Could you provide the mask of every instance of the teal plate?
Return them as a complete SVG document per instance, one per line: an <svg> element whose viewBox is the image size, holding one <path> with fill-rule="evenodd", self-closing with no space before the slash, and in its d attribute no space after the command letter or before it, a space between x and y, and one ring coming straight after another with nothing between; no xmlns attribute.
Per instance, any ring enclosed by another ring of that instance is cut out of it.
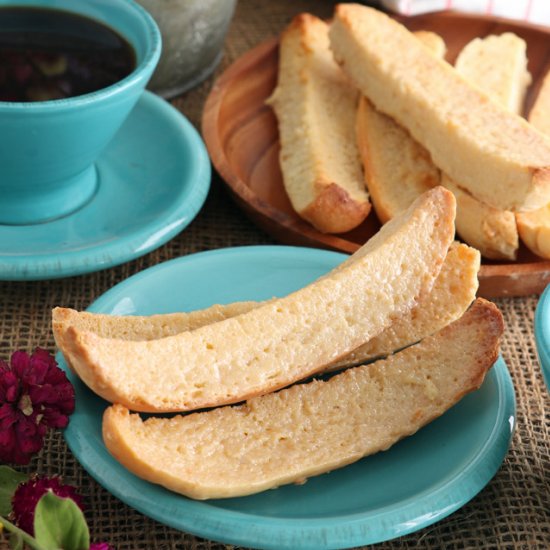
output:
<svg viewBox="0 0 550 550"><path fill-rule="evenodd" d="M80 209L62 218L39 224L27 225L0 225L0 280L31 280L50 279L81 274L108 268L141 256L160 246L185 228L197 214L205 201L210 183L211 170L208 155L199 134L184 116L162 99L149 92L145 92L113 140L97 161L96 166L99 178L98 188L92 199Z"/></svg>
<svg viewBox="0 0 550 550"><path fill-rule="evenodd" d="M535 314L535 338L540 364L543 375L548 390L550 393L550 285L545 289L540 298Z"/></svg>
<svg viewBox="0 0 550 550"><path fill-rule="evenodd" d="M122 467L108 453L101 439L101 417L106 404L69 373L76 390L77 406L65 435L71 450L86 470L104 487L128 505L165 524L206 538L232 544L269 549L316 549L345 548L379 542L410 533L440 520L467 502L483 488L498 470L507 451L515 423L515 402L512 382L503 360L499 359L489 373L481 389L469 395L444 415L411 437L400 442L388 450L331 473L309 479L304 486L292 485L246 497L222 500L194 501L137 478ZM109 290L90 307L90 311L118 314L149 314L191 310L239 300L262 300L287 294L309 283L339 264L347 256L322 250L277 246L256 246L210 251L172 260L141 272Z"/></svg>

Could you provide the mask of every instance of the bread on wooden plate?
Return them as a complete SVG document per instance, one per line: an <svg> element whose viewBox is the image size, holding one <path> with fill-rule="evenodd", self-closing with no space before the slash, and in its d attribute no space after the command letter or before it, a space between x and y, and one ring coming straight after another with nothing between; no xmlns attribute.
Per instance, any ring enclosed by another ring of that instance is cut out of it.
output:
<svg viewBox="0 0 550 550"><path fill-rule="evenodd" d="M541 208L531 212L519 213L516 214L517 227L522 241L533 253L545 259L550 259L550 200L549 203ZM537 97L528 117L529 122L547 136L550 136L550 71L545 77Z"/></svg>
<svg viewBox="0 0 550 550"><path fill-rule="evenodd" d="M365 175L365 181L374 209L381 223L385 223L410 206L417 197L440 182L440 171L433 163L428 152L401 126L390 117L378 111L365 96L361 96L356 116L356 137ZM442 58L446 50L444 40L433 32L413 33L433 54Z"/></svg>
<svg viewBox="0 0 550 550"><path fill-rule="evenodd" d="M515 260L519 244L518 232L514 213L504 210L497 209L483 203L461 189L454 181L443 174L441 180L441 185L452 191L456 198L457 204L456 231L458 235L466 242L480 251L483 256L489 259L498 259Z"/></svg>
<svg viewBox="0 0 550 550"><path fill-rule="evenodd" d="M476 38L466 45L457 58L455 67L458 72L503 107L517 114L521 114L526 90L531 80L527 67L526 45L525 41L512 33L505 33L498 36L491 35L482 39ZM495 208L480 201L461 189L460 183L443 174L440 182L455 194L457 201L456 229L458 234L464 241L478 249L485 258L515 260L519 244L518 231L515 217L512 212Z"/></svg>
<svg viewBox="0 0 550 550"><path fill-rule="evenodd" d="M502 108L462 77L452 66L432 55L404 26L377 10L357 4L339 4L330 31L331 47L337 60L361 91L381 111L389 115L407 129L429 152L435 164L476 198L492 206L505 210L524 211L536 209L550 202L550 142L524 119Z"/></svg>
<svg viewBox="0 0 550 550"><path fill-rule="evenodd" d="M550 137L550 71L548 71L544 78L535 101L529 113L528 118L529 122L545 135Z"/></svg>
<svg viewBox="0 0 550 550"><path fill-rule="evenodd" d="M516 214L517 223L519 234L523 243L535 254L540 257L546 259L550 259L550 203L542 208L526 213Z"/></svg>
<svg viewBox="0 0 550 550"><path fill-rule="evenodd" d="M385 223L405 209L422 193L440 183L440 172L431 160L429 153L411 137L409 133L388 116L378 111L366 97L362 96L359 102L356 125L357 139L365 174L365 180L374 209L381 223Z"/></svg>
<svg viewBox="0 0 550 550"><path fill-rule="evenodd" d="M109 401L120 403L131 409L145 412L180 411L231 403L278 389L325 369L389 326L393 320L409 311L423 294L430 291L453 239L455 202L452 193L438 186L422 196L404 213L387 224L340 268L298 291L232 318L157 340L132 342L106 338L70 326L65 337L73 367L84 382L94 391Z"/></svg>
<svg viewBox="0 0 550 550"><path fill-rule="evenodd" d="M497 358L499 339L503 331L502 315L492 303L479 299L462 318L414 346L383 360L367 365L348 369L326 381L313 381L249 400L245 404L170 418L150 418L144 421L120 404L106 408L103 419L103 436L106 447L119 462L139 477L195 499L223 498L247 495L290 483L303 483L307 478L345 466L367 456L387 449L401 439L411 435L454 405L466 394L480 387L487 372Z"/></svg>
<svg viewBox="0 0 550 550"><path fill-rule="evenodd" d="M527 67L527 46L525 40L510 32L506 32L499 35L490 35L483 38L476 38L469 42L462 50L456 60L455 67L458 72L471 83L475 84L494 101L511 112L521 116L526 92L532 79Z"/></svg>
<svg viewBox="0 0 550 550"><path fill-rule="evenodd" d="M434 32L424 30L420 30L413 33L415 37L419 39L424 46L434 55L440 58L444 58L447 48L444 40L441 36Z"/></svg>
<svg viewBox="0 0 550 550"><path fill-rule="evenodd" d="M281 149L280 161L285 188L295 211L320 231L327 233L338 233L351 230L362 222L370 212L370 204L363 182L362 170L354 134L355 115L358 93L335 62L329 48L328 25L323 21L309 14L297 15L282 34L280 42L278 81L275 91L267 102L274 109L278 122Z"/></svg>

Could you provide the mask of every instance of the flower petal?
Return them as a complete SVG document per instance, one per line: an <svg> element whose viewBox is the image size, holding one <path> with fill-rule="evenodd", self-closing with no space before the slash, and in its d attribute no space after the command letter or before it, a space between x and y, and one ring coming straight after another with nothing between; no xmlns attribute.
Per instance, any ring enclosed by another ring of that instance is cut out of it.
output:
<svg viewBox="0 0 550 550"><path fill-rule="evenodd" d="M41 348L36 348L30 358L31 370L33 374L33 384L43 384L45 381L51 370L58 366L54 357L50 355L47 351Z"/></svg>
<svg viewBox="0 0 550 550"><path fill-rule="evenodd" d="M0 402L13 402L17 401L20 391L20 384L19 380L15 374L11 370L0 372Z"/></svg>
<svg viewBox="0 0 550 550"><path fill-rule="evenodd" d="M0 435L3 430L7 429L13 425L16 421L18 416L16 411L14 409L10 404L4 403L0 408Z"/></svg>
<svg viewBox="0 0 550 550"><path fill-rule="evenodd" d="M23 351L19 350L13 353L10 360L11 368L18 378L23 378L27 372L30 366L30 359L27 353Z"/></svg>

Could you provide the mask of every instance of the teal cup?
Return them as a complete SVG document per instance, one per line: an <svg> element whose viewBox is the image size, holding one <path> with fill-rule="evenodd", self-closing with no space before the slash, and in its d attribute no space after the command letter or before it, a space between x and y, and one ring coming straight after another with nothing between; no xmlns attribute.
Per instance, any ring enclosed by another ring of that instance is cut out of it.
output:
<svg viewBox="0 0 550 550"><path fill-rule="evenodd" d="M136 55L136 66L132 73L114 84L91 93L64 99L32 102L14 102L0 101L0 224L33 224L65 216L80 208L91 199L102 182L94 163L112 139L140 97L158 62L161 50L161 35L152 17L140 6L131 0L0 0L0 7L29 7L52 8L68 11L92 18L111 27L124 37L132 46Z"/></svg>

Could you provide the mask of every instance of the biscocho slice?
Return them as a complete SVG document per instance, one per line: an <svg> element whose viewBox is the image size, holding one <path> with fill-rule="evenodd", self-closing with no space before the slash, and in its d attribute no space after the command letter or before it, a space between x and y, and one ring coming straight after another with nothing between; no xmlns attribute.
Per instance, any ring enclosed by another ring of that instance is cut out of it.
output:
<svg viewBox="0 0 550 550"><path fill-rule="evenodd" d="M349 369L327 381L313 381L249 400L245 404L171 418L150 418L144 421L121 405L109 407L103 417L103 438L108 449L115 458L137 476L195 499L222 498L247 495L294 482L303 482L306 478L342 467L363 457L386 449L442 414L468 393L478 388L498 355L498 343L503 330L502 316L494 304L479 298L462 318L421 342L385 360Z"/></svg>

